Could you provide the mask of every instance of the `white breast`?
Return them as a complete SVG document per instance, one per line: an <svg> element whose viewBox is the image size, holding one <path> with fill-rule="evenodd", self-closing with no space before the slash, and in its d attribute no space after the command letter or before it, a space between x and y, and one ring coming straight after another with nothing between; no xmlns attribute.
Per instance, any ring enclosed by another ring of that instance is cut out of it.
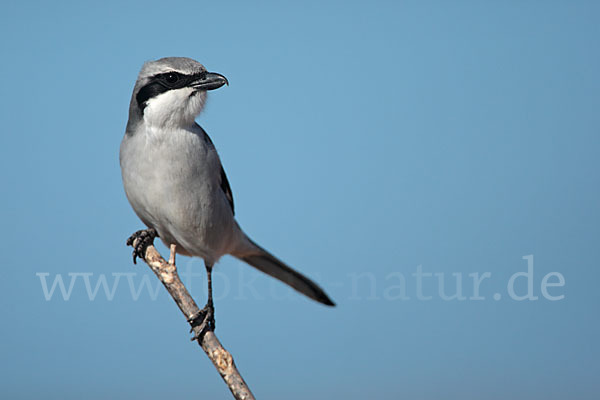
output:
<svg viewBox="0 0 600 400"><path fill-rule="evenodd" d="M194 125L195 129L139 129L134 135L125 135L121 145L120 158L124 185L127 197L136 213L145 224L156 229L165 244L175 243L183 254L199 256L214 263L222 255L228 253L236 236L237 225L225 196L220 188L220 161L216 152L205 140L204 135L200 128Z"/></svg>

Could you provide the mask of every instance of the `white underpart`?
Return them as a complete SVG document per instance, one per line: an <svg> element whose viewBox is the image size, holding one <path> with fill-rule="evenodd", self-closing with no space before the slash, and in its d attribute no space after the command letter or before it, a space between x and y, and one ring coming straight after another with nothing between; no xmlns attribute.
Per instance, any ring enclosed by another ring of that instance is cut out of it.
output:
<svg viewBox="0 0 600 400"><path fill-rule="evenodd" d="M193 125L195 119L200 113L204 106L206 98L206 91L195 92L194 88L184 87L185 88L170 90L160 94L148 100L147 104L144 110L144 121L147 127L187 127Z"/></svg>

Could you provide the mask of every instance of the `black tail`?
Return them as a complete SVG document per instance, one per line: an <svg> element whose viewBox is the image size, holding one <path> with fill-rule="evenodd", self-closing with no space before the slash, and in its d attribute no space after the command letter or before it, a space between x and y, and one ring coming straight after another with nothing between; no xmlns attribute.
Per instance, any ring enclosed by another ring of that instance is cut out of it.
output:
<svg viewBox="0 0 600 400"><path fill-rule="evenodd" d="M257 254L245 255L238 258L261 271L287 284L301 293L323 304L330 306L335 306L335 304L319 286L311 280L298 272L294 270L259 246L252 242L260 252Z"/></svg>

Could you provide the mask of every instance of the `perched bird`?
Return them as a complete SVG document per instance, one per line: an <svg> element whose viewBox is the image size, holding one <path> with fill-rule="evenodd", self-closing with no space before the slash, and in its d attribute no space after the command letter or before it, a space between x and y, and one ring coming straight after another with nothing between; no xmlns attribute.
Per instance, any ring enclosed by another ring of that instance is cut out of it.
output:
<svg viewBox="0 0 600 400"><path fill-rule="evenodd" d="M310 298L329 306L335 305L321 288L311 280L291 268L251 240L242 230L234 218L234 202L229 182L212 141L195 119L202 111L208 92L229 83L223 75L207 71L203 65L192 59L180 57L169 57L145 63L137 78L130 103L128 124L120 148L120 162L125 193L136 214L149 229L136 232L127 242L134 246L134 263L136 256L142 257L146 246L158 237L168 246L175 244L177 253L204 259L208 280L208 301L202 311L190 321L193 326L201 326L203 332L214 328L211 274L213 266L223 255L229 254L278 279Z"/></svg>

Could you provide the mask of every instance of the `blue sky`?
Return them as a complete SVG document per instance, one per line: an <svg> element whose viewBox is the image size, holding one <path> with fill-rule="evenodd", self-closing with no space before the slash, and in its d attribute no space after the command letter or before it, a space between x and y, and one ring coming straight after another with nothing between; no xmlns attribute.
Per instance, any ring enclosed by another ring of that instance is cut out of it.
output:
<svg viewBox="0 0 600 400"><path fill-rule="evenodd" d="M339 305L333 310L311 302L230 257L223 258L215 272L217 332L258 398L504 399L559 398L594 399L600 391L598 342L600 198L600 78L600 8L596 2L358 2L133 2L23 2L5 4L0 19L2 145L0 149L3 275L0 285L2 397L64 399L197 397L228 398L227 390L207 358L189 339L187 323L144 264L133 266L125 239L142 225L128 204L121 186L118 153L133 85L143 61L168 56L188 56L227 76L231 85L210 93L208 105L198 120L216 143L233 189L238 221L256 241L321 284ZM179 257L178 266L198 303L205 301L204 272L201 261ZM527 294L530 283L534 300L515 300ZM447 298L457 291L458 280L463 300ZM62 278L66 296L55 286ZM480 280L479 295L474 292L474 281ZM108 292L98 285L105 278Z"/></svg>

